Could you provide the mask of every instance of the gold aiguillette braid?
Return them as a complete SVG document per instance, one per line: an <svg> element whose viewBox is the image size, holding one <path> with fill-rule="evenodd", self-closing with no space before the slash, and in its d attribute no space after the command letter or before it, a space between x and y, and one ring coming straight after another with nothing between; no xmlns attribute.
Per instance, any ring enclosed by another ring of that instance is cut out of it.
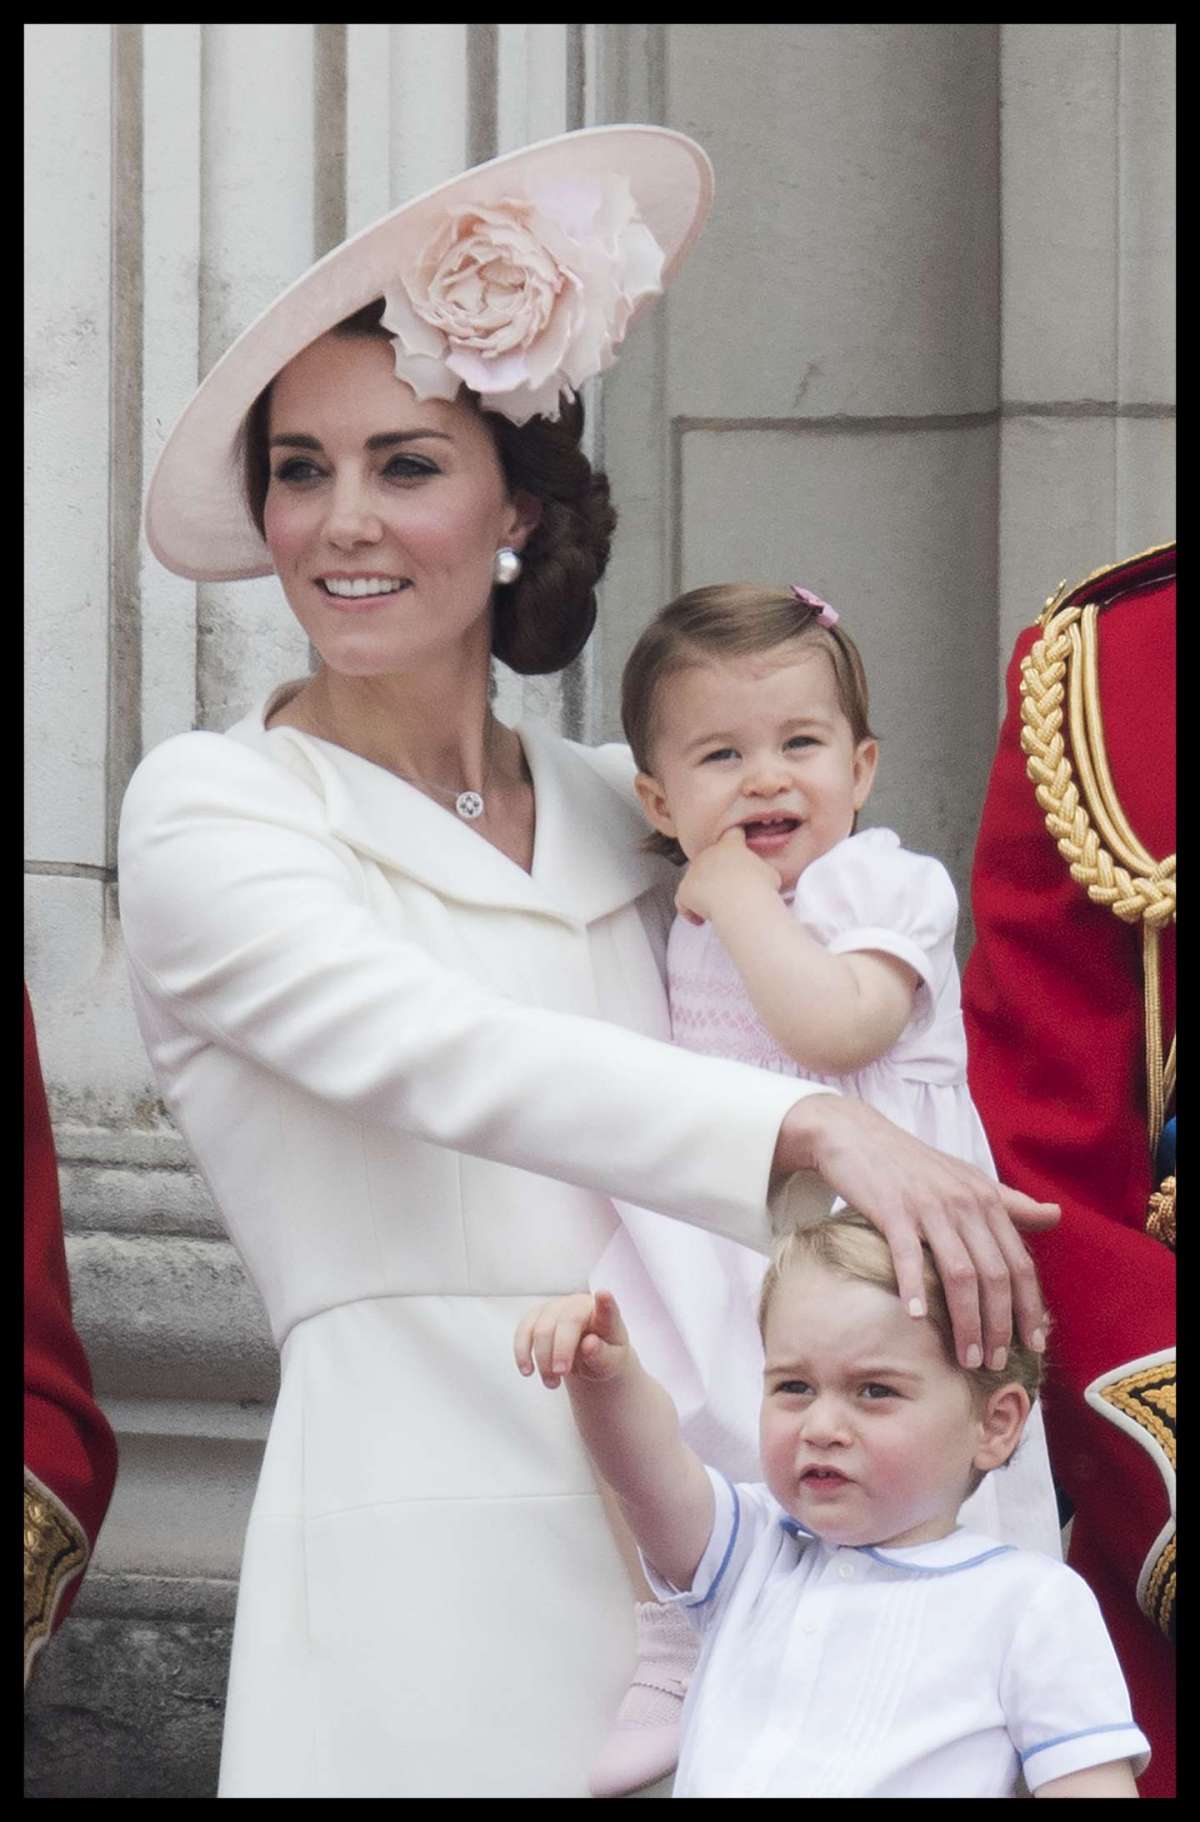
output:
<svg viewBox="0 0 1200 1822"><path fill-rule="evenodd" d="M1045 824L1074 876L1096 903L1108 906L1123 922L1142 924L1149 1135L1152 1148L1157 1142L1175 1079L1175 1041L1164 1063L1158 934L1176 915L1175 855L1156 862L1138 842L1116 797L1104 745L1096 666L1098 606L1093 603L1049 612L1041 636L1023 661L1021 684L1022 748ZM1063 733L1064 698L1068 693L1070 753Z"/></svg>

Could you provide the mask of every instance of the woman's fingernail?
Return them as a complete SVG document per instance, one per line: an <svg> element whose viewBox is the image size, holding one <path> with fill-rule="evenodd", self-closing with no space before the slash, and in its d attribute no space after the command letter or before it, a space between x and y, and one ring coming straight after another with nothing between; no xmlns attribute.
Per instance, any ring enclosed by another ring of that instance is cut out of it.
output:
<svg viewBox="0 0 1200 1822"><path fill-rule="evenodd" d="M1003 1369L1007 1360L1007 1349L1003 1348L999 1348L994 1351L990 1363L991 1370L995 1371L999 1371Z"/></svg>
<svg viewBox="0 0 1200 1822"><path fill-rule="evenodd" d="M1032 1332L1030 1339L1030 1345L1035 1352L1040 1352L1044 1351L1046 1344L1046 1339L1044 1330L1039 1327Z"/></svg>
<svg viewBox="0 0 1200 1822"><path fill-rule="evenodd" d="M978 1345L972 1344L968 1349L965 1360L965 1364L968 1370L978 1369L982 1362L982 1351Z"/></svg>
<svg viewBox="0 0 1200 1822"><path fill-rule="evenodd" d="M908 1307L909 1314L915 1318L919 1318L925 1316L925 1304L919 1299L913 1298L909 1300Z"/></svg>

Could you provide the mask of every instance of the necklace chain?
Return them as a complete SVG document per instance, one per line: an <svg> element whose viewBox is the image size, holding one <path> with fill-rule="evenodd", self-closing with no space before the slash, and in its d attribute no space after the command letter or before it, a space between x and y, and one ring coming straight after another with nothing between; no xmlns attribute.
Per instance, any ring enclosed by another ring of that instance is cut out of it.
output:
<svg viewBox="0 0 1200 1822"><path fill-rule="evenodd" d="M483 776L480 789L466 788L452 789L428 780L418 778L393 766L387 768L406 783L427 794L435 794L450 802L461 819L472 822L481 819L487 812L485 795L490 779L495 718L489 713L485 734L483 761ZM317 716L317 725L314 729L310 720L310 730L317 733L319 738L330 738L321 733L321 718ZM334 744L342 744L334 738Z"/></svg>
<svg viewBox="0 0 1200 1822"><path fill-rule="evenodd" d="M485 738L483 778L480 791L469 788L455 790L396 770L396 775L416 788L429 793L435 793L453 803L456 812L464 821L476 821L486 814L485 792L489 783L491 768L492 731L495 724L494 717L489 715Z"/></svg>

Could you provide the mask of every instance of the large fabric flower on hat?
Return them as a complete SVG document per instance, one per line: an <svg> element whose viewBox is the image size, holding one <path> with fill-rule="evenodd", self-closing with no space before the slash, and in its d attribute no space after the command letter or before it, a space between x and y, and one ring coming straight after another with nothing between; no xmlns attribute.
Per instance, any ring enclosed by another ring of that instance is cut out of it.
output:
<svg viewBox="0 0 1200 1822"><path fill-rule="evenodd" d="M420 398L453 399L464 382L480 396L482 405L521 425L534 415L558 418L562 394L572 396L584 381L608 368L641 301L662 293L663 250L639 215L627 179L617 176L548 183L526 195L456 205L432 237L414 252L386 292L382 324L393 336L396 372Z"/></svg>

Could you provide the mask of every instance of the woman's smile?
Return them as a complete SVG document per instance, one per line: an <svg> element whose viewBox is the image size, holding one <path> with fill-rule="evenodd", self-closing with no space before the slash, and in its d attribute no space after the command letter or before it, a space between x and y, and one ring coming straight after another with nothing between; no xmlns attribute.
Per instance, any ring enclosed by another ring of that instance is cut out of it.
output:
<svg viewBox="0 0 1200 1822"><path fill-rule="evenodd" d="M369 613L383 608L412 586L406 578L389 578L349 579L327 577L318 579L316 586L334 612L353 614Z"/></svg>
<svg viewBox="0 0 1200 1822"><path fill-rule="evenodd" d="M289 603L323 662L333 671L360 677L403 673L456 651L488 650L493 567L496 549L524 543L525 519L508 494L492 437L481 415L467 403L417 399L410 388L396 380L391 348L380 340L326 335L302 352L280 375L271 394L269 428L271 470L264 512L267 543Z"/></svg>

